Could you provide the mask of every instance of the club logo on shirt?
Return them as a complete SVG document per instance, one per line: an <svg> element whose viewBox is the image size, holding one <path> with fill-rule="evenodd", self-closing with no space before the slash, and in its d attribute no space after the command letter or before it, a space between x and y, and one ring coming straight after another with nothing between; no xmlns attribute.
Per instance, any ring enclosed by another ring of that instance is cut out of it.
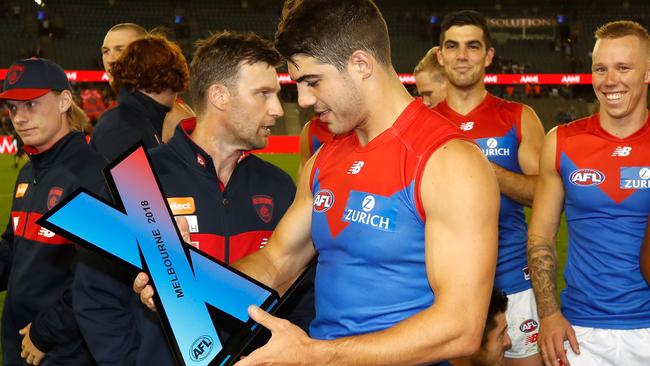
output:
<svg viewBox="0 0 650 366"><path fill-rule="evenodd" d="M265 223L270 223L273 217L273 211L274 205L272 197L264 195L256 195L252 197L252 203L257 213L261 220Z"/></svg>
<svg viewBox="0 0 650 366"><path fill-rule="evenodd" d="M61 197L63 193L63 188L58 187L54 187L52 188L51 188L48 194L47 203L47 209L49 210L51 209L58 204L61 199Z"/></svg>
<svg viewBox="0 0 650 366"><path fill-rule="evenodd" d="M583 187L596 186L602 183L605 179L605 175L601 172L595 169L579 169L575 170L570 174L569 179L572 184Z"/></svg>
<svg viewBox="0 0 650 366"><path fill-rule="evenodd" d="M625 157L630 155L632 148L633 147L625 146L617 146L611 155L613 157Z"/></svg>
<svg viewBox="0 0 650 366"><path fill-rule="evenodd" d="M196 210L194 201L193 197L168 197L167 200L170 208L174 216L183 215L187 215L194 214Z"/></svg>
<svg viewBox="0 0 650 366"><path fill-rule="evenodd" d="M29 185L28 183L19 183L16 189L15 198L20 198L24 197L25 194Z"/></svg>
<svg viewBox="0 0 650 366"><path fill-rule="evenodd" d="M620 189L646 189L650 188L650 167L620 167Z"/></svg>
<svg viewBox="0 0 650 366"><path fill-rule="evenodd" d="M343 221L354 223L362 224L379 230L392 232L395 231L395 226L396 208L389 197L380 196L358 191L351 191L347 202L343 217Z"/></svg>
<svg viewBox="0 0 650 366"><path fill-rule="evenodd" d="M333 205L335 200L334 195L330 190L321 190L317 192L314 198L313 205L313 210L320 213L328 211Z"/></svg>
<svg viewBox="0 0 650 366"><path fill-rule="evenodd" d="M354 175L358 174L361 170L365 163L364 161L354 161L354 162L347 172L348 176L349 175L351 174Z"/></svg>
<svg viewBox="0 0 650 366"><path fill-rule="evenodd" d="M522 332L526 333L530 333L535 331L538 327L538 322L533 319L529 319L522 322L519 328Z"/></svg>
<svg viewBox="0 0 650 366"><path fill-rule="evenodd" d="M499 143L498 139L494 138L488 138L483 145L482 140L477 140L477 142L480 146L482 151L486 157L499 156L510 156L510 148L499 147Z"/></svg>
<svg viewBox="0 0 650 366"><path fill-rule="evenodd" d="M460 124L459 129L463 131L468 131L472 130L474 126L474 122L472 121L467 121L469 122L464 122Z"/></svg>

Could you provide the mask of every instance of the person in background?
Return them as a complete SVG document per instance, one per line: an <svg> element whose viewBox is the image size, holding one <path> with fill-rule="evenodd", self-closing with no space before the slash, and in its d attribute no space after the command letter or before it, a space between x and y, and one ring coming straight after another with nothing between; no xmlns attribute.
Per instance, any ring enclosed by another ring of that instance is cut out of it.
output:
<svg viewBox="0 0 650 366"><path fill-rule="evenodd" d="M111 72L111 64L117 60L121 54L131 42L149 35L146 29L135 23L120 23L110 28L104 38L101 48L103 66L107 74L109 80L109 84L113 84L113 76ZM175 128L181 120L188 118L194 117L194 113L191 108L178 97L177 97L171 109L166 115L162 127L161 138L163 143L172 137Z"/></svg>
<svg viewBox="0 0 650 366"><path fill-rule="evenodd" d="M422 97L423 102L428 108L433 108L441 101L445 99L447 87L447 78L443 66L438 62L437 55L438 45L428 51L423 58L419 61L414 70L414 76L418 95Z"/></svg>
<svg viewBox="0 0 650 366"><path fill-rule="evenodd" d="M80 108L74 105L70 85L63 69L48 59L32 58L17 62L9 68L0 97L10 115L13 126L23 142L30 161L21 168L16 183L9 223L0 240L0 288L7 291L2 318L2 364L8 366L29 364L38 365L94 365L74 316L70 288L75 272L77 249L75 244L40 226L36 220L80 187L106 197L102 170L107 162L89 147L82 131L87 120Z"/></svg>

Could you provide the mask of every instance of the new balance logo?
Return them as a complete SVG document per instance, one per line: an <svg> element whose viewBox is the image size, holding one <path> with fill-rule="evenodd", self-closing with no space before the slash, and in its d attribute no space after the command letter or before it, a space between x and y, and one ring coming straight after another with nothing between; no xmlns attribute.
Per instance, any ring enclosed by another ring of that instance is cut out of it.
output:
<svg viewBox="0 0 650 366"><path fill-rule="evenodd" d="M460 124L459 128L463 131L467 131L472 130L474 126L474 122L472 121L468 122L464 122Z"/></svg>
<svg viewBox="0 0 650 366"><path fill-rule="evenodd" d="M358 174L361 170L365 163L364 161L355 161L352 165L347 172L347 174Z"/></svg>
<svg viewBox="0 0 650 366"><path fill-rule="evenodd" d="M20 217L18 216L14 217L13 216L14 232L17 231L19 222L20 221Z"/></svg>
<svg viewBox="0 0 650 366"><path fill-rule="evenodd" d="M632 149L632 147L626 146L618 146L611 155L613 157L624 157L629 156Z"/></svg>
<svg viewBox="0 0 650 366"><path fill-rule="evenodd" d="M38 233L39 236L42 236L47 238L51 238L55 236L55 233L42 227L41 227Z"/></svg>
<svg viewBox="0 0 650 366"><path fill-rule="evenodd" d="M262 238L259 248L260 249L264 248L268 243L268 241L269 239L265 237L266 238Z"/></svg>

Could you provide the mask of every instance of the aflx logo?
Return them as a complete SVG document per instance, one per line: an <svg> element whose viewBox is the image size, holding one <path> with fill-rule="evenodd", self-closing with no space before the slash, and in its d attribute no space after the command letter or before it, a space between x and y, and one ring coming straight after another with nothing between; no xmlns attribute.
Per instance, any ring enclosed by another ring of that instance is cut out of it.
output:
<svg viewBox="0 0 650 366"><path fill-rule="evenodd" d="M208 309L208 305L217 309L220 316L237 321L249 331L254 325L247 315L247 306L254 304L270 311L277 302L277 293L242 274L215 261L183 242L175 226L170 210L166 205L144 149L139 147L111 167L108 174L111 190L117 202L116 207L86 191L77 191L60 203L40 220L39 224L69 239L105 254L118 258L137 268L148 272L155 287L157 307L178 362L182 365L230 365L236 361L238 348L223 344Z"/></svg>

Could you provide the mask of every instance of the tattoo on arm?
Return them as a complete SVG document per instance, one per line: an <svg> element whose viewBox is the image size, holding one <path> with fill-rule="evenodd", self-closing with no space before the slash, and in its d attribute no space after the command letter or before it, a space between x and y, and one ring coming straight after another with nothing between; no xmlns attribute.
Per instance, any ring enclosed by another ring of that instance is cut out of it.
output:
<svg viewBox="0 0 650 366"><path fill-rule="evenodd" d="M528 240L527 253L532 283L537 302L538 314L540 319L552 314L559 309L555 294L556 290L557 255L554 240L551 240L537 236L529 236Z"/></svg>

